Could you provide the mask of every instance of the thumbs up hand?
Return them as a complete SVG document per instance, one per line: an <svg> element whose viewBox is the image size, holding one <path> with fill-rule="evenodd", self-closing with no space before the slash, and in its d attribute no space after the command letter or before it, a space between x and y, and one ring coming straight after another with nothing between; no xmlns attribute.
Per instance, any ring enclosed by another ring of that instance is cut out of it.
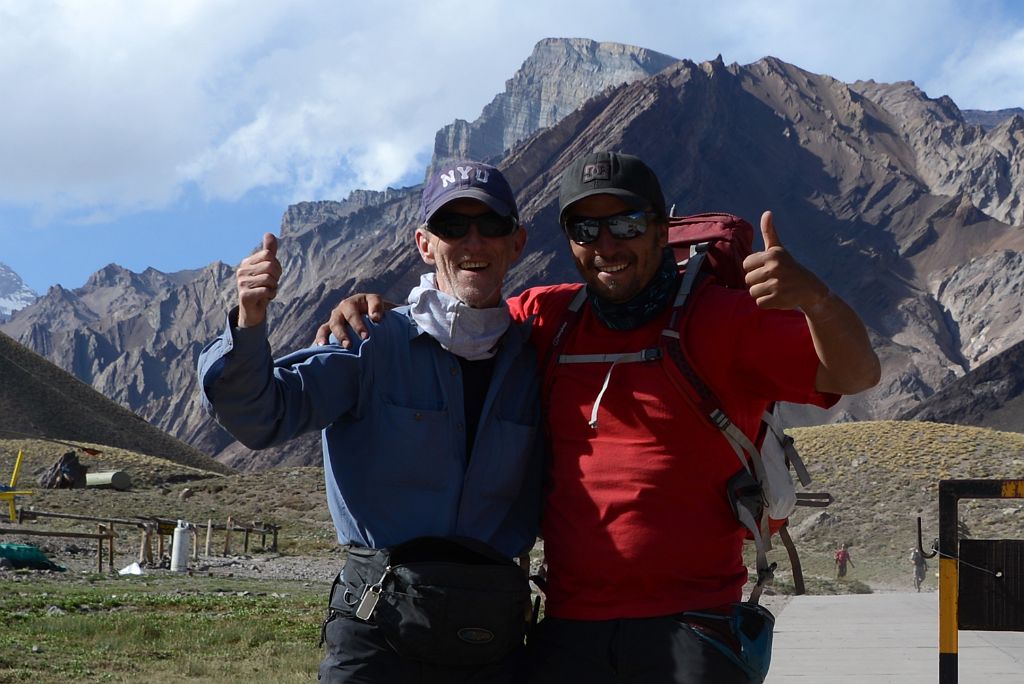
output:
<svg viewBox="0 0 1024 684"><path fill-rule="evenodd" d="M279 279L282 273L282 267L277 258L278 243L275 234L265 232L261 248L241 261L236 271L236 280L239 308L238 327L250 327L258 325L265 319L267 306L277 293Z"/></svg>
<svg viewBox="0 0 1024 684"><path fill-rule="evenodd" d="M801 309L806 313L814 311L829 295L829 288L810 271L802 266L783 246L774 226L772 212L766 211L762 214L760 226L765 246L764 251L753 253L744 260L745 282L751 295L761 309Z"/></svg>
<svg viewBox="0 0 1024 684"><path fill-rule="evenodd" d="M774 226L773 219L773 215L771 211L765 211L762 215L760 225L761 232L766 251L775 248L782 249L782 245Z"/></svg>

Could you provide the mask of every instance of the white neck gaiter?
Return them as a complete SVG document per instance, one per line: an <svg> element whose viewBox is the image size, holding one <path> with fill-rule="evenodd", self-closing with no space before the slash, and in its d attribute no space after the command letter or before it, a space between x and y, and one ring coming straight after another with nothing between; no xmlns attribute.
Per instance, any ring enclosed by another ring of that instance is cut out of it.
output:
<svg viewBox="0 0 1024 684"><path fill-rule="evenodd" d="M512 322L507 304L503 299L499 306L479 309L468 306L459 300L437 289L434 273L422 274L419 286L412 289L409 295L410 314L415 323L428 334L434 338L446 349L467 360L480 360L493 357L497 350L497 343Z"/></svg>

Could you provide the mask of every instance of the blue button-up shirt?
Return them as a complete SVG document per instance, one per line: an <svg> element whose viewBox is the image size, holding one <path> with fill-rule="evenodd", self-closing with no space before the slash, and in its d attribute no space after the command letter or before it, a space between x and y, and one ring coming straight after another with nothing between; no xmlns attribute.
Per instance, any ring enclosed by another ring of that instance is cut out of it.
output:
<svg viewBox="0 0 1024 684"><path fill-rule="evenodd" d="M253 450L279 444L305 432L321 429L328 505L341 543L383 548L422 535L461 535L483 540L510 557L522 553L534 545L540 515L543 456L537 363L534 351L528 342L530 323L512 324L501 340L470 458L466 451L462 372L457 358L414 324L404 306L387 313L378 325L368 321L372 335L347 350L337 345L315 346L272 361L265 324L240 330L229 322L223 334L204 349L198 363L203 405L235 438Z"/></svg>

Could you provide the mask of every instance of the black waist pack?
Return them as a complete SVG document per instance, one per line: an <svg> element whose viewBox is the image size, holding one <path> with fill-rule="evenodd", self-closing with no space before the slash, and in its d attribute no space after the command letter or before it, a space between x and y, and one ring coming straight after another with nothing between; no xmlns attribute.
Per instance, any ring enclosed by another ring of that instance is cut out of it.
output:
<svg viewBox="0 0 1024 684"><path fill-rule="evenodd" d="M699 624L691 624L695 634L738 665L755 682L763 682L767 676L770 666L775 618L770 611L759 605L742 602L731 605L730 610L725 613L690 611L680 614L684 621L696 620ZM700 621L721 623L717 630L721 636L717 637L708 631L699 628Z"/></svg>
<svg viewBox="0 0 1024 684"><path fill-rule="evenodd" d="M479 541L460 537L420 537L388 549L350 548L343 574L348 614L378 626L391 646L401 657L441 665L480 665L498 661L523 644L529 609L530 591L527 575L516 563Z"/></svg>

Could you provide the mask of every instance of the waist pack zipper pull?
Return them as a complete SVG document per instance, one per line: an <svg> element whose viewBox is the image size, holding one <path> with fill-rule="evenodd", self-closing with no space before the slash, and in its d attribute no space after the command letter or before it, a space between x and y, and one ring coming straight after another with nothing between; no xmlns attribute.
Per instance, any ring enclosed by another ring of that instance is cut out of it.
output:
<svg viewBox="0 0 1024 684"><path fill-rule="evenodd" d="M387 566L384 571L381 577L375 584L365 587L364 591L355 612L355 616L360 619L365 621L369 619L373 612L379 599L382 589L383 582L392 570L392 566Z"/></svg>

